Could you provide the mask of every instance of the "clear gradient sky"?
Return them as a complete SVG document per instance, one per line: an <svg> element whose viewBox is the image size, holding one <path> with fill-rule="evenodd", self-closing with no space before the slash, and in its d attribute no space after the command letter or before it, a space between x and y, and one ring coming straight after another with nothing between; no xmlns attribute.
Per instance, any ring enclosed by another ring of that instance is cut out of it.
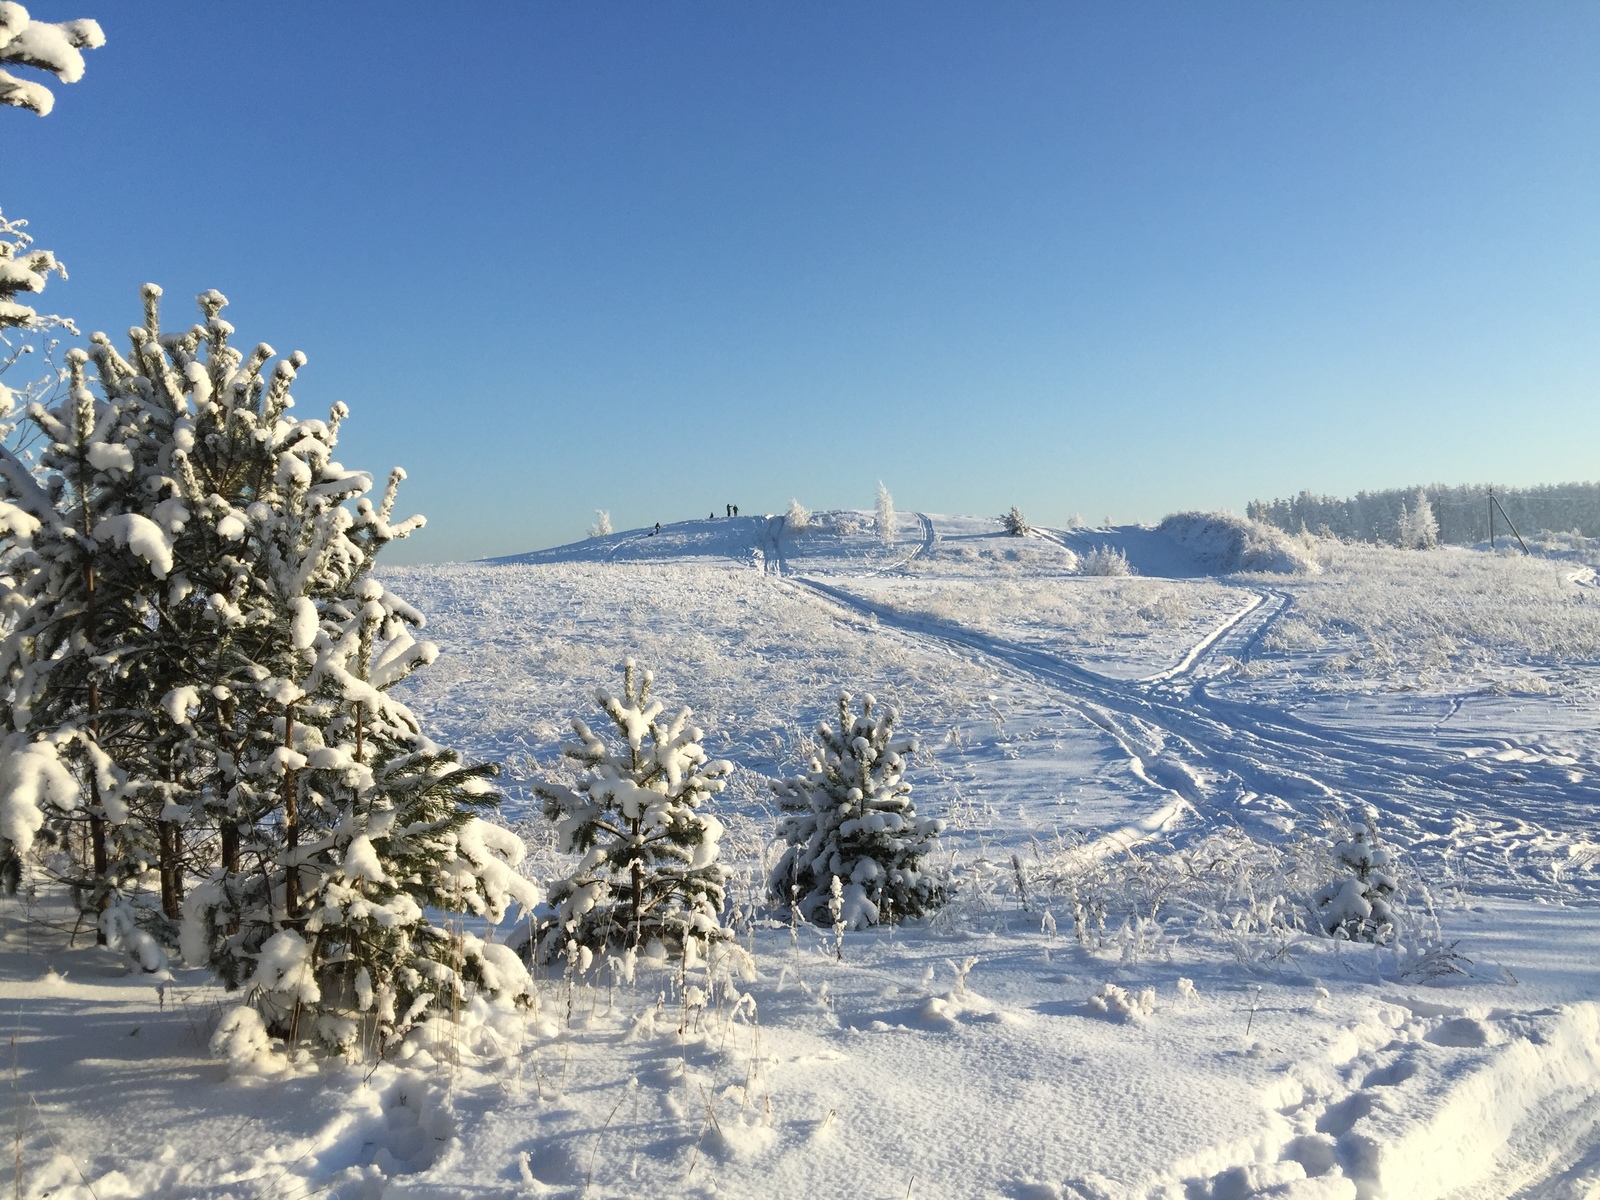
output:
<svg viewBox="0 0 1600 1200"><path fill-rule="evenodd" d="M36 19L98 18L109 38L48 118L0 110L0 204L69 266L43 306L117 334L138 319L137 285L162 283L171 324L189 320L196 291L221 288L241 339L309 354L296 394L303 415L346 399L345 464L411 472L400 506L430 521L393 561L437 561L509 553L576 539L603 506L618 529L741 508L870 506L880 477L903 509L990 514L1016 503L1036 522L1153 520L1178 507L1227 507L1304 488L1337 493L1426 481L1536 483L1600 476L1600 6L1590 4L846 2L132 4L115 0L27 0Z"/></svg>

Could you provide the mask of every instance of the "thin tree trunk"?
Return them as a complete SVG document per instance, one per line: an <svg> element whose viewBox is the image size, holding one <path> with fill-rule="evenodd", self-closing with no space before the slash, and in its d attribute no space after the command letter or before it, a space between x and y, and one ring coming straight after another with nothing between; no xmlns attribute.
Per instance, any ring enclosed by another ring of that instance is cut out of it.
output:
<svg viewBox="0 0 1600 1200"><path fill-rule="evenodd" d="M179 827L176 822L160 821L158 825L159 869L162 911L170 919L176 921L181 917L181 882L177 851Z"/></svg>
<svg viewBox="0 0 1600 1200"><path fill-rule="evenodd" d="M632 941L636 946L640 939L641 914L643 897L644 875L642 864L636 856L631 865L631 913ZM631 822L632 833L637 837L641 819L636 819Z"/></svg>
<svg viewBox="0 0 1600 1200"><path fill-rule="evenodd" d="M295 860L299 835L295 771L286 765L284 783L285 836L285 901L286 919L292 922L297 918L299 905L298 884L298 866ZM285 746L292 751L294 738L294 718L292 705L286 707Z"/></svg>

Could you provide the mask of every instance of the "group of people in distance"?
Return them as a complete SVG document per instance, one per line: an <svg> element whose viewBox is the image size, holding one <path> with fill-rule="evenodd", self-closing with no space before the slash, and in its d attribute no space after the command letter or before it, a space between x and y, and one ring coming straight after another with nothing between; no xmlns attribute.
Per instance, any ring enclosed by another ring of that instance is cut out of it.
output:
<svg viewBox="0 0 1600 1200"><path fill-rule="evenodd" d="M739 516L739 506L735 504L730 504L725 505L725 516L730 518ZM649 536L654 536L660 533L661 529L661 524L658 520L655 524L653 531ZM715 515L714 510L708 515L708 520L715 520Z"/></svg>

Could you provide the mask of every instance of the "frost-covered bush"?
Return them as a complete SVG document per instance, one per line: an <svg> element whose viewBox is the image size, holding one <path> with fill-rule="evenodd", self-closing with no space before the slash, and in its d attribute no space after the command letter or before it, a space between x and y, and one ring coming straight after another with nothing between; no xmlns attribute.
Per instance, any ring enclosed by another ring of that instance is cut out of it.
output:
<svg viewBox="0 0 1600 1200"><path fill-rule="evenodd" d="M1100 545L1079 557L1078 568L1080 574L1092 576L1109 577L1127 577L1136 573L1127 559L1125 552L1118 548L1108 545Z"/></svg>
<svg viewBox="0 0 1600 1200"><path fill-rule="evenodd" d="M1314 894L1313 903L1321 928L1330 935L1344 940L1383 944L1393 939L1396 918L1390 900L1399 886L1389 851L1379 844L1375 824L1370 813L1367 820L1353 824L1347 834L1332 845L1332 856L1338 873Z"/></svg>
<svg viewBox="0 0 1600 1200"><path fill-rule="evenodd" d="M1006 531L1009 535L1021 537L1029 534L1033 531L1018 506L1012 506L1007 514L1000 518Z"/></svg>
<svg viewBox="0 0 1600 1200"><path fill-rule="evenodd" d="M875 520L875 531L880 544L887 549L892 549L895 545L897 529L897 518L892 497L880 479L877 489Z"/></svg>
<svg viewBox="0 0 1600 1200"><path fill-rule="evenodd" d="M812 514L796 499L792 498L785 515L785 528L792 533L799 533L804 532L812 528Z"/></svg>
<svg viewBox="0 0 1600 1200"><path fill-rule="evenodd" d="M720 919L728 871L718 860L722 824L701 806L724 788L732 764L708 758L688 707L663 719L664 706L650 695L654 677L626 659L621 697L599 688L593 697L615 729L615 745L575 716L571 723L578 740L563 751L586 770L574 788L548 779L535 786L548 818L556 822L560 851L581 856L577 868L550 888L549 903L537 932L539 954L546 961L573 945L592 952L610 946L640 947L658 939L666 947L683 947L726 937Z"/></svg>
<svg viewBox="0 0 1600 1200"><path fill-rule="evenodd" d="M85 66L81 50L105 45L104 35L97 22L87 19L50 23L32 20L23 5L5 0L0 5L0 104L28 109L42 116L50 114L54 103L53 93L43 84L14 76L3 68L7 66L29 68L52 73L63 83L78 82L82 77Z"/></svg>
<svg viewBox="0 0 1600 1200"><path fill-rule="evenodd" d="M864 697L859 715L851 710L852 698L847 692L839 697L837 729L824 722L816 731L823 753L812 761L810 773L774 784L783 812L778 833L786 846L769 879L769 896L780 904L793 904L805 919L852 928L925 915L939 908L946 899L946 887L921 864L945 825L943 821L918 817L909 796L911 785L903 779L907 757L917 748L914 737L894 735L898 714L892 706L878 707L872 695ZM835 880L841 887L835 900Z"/></svg>
<svg viewBox="0 0 1600 1200"><path fill-rule="evenodd" d="M1169 515L1157 526L1157 531L1188 551L1200 566L1215 573L1264 572L1283 574L1313 574L1321 570L1316 559L1304 546L1274 527L1229 513L1184 512Z"/></svg>
<svg viewBox="0 0 1600 1200"><path fill-rule="evenodd" d="M611 535L613 531L609 511L597 509L595 522L589 528L589 538L599 538Z"/></svg>

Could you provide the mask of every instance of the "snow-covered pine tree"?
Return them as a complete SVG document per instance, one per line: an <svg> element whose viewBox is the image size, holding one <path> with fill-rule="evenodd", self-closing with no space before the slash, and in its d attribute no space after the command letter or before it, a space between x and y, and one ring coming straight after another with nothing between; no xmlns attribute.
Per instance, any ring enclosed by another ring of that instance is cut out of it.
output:
<svg viewBox="0 0 1600 1200"><path fill-rule="evenodd" d="M922 868L922 859L933 849L944 822L917 816L909 796L911 785L903 779L907 759L918 745L913 737L895 735L898 711L864 696L859 714L852 711L852 696L840 694L838 729L823 722L816 731L823 750L807 774L774 784L783 812L778 832L787 847L767 881L771 898L785 905L794 904L805 919L822 923L841 921L850 928L920 916L938 909L947 898L944 886ZM835 879L842 883L842 906L836 918L829 909Z"/></svg>
<svg viewBox="0 0 1600 1200"><path fill-rule="evenodd" d="M105 45L104 34L96 21L85 19L52 24L33 20L24 7L13 0L4 0L0 5L0 104L28 109L42 116L48 115L54 104L54 94L43 84L11 75L3 66L10 65L52 72L63 84L81 80L85 66L81 50Z"/></svg>
<svg viewBox="0 0 1600 1200"><path fill-rule="evenodd" d="M880 479L877 488L875 530L880 544L887 549L892 549L895 545L897 529L897 518L892 497Z"/></svg>
<svg viewBox="0 0 1600 1200"><path fill-rule="evenodd" d="M1012 506L1007 514L1003 515L1001 519L1006 531L1009 535L1021 537L1029 535L1032 531L1030 526L1017 506Z"/></svg>
<svg viewBox="0 0 1600 1200"><path fill-rule="evenodd" d="M663 720L664 706L650 695L654 677L629 658L624 662L622 696L598 688L594 698L616 731L616 746L575 716L571 724L578 740L564 751L586 770L575 788L548 781L537 786L548 817L556 822L561 851L583 856L573 873L550 887L551 914L538 932L538 954L546 961L572 944L595 951L607 946L641 947L656 939L669 948L685 948L727 936L720 920L727 870L718 860L722 824L701 806L723 788L732 764L708 758L688 707Z"/></svg>
<svg viewBox="0 0 1600 1200"><path fill-rule="evenodd" d="M1398 886L1398 880L1392 870L1390 853L1378 843L1374 814L1369 813L1365 821L1355 823L1331 849L1339 874L1318 890L1313 899L1316 916L1325 931L1336 938L1383 944L1393 936L1395 916L1390 901Z"/></svg>
<svg viewBox="0 0 1600 1200"><path fill-rule="evenodd" d="M333 461L342 404L327 422L295 420L289 388L305 358L297 354L264 371L274 352L263 344L247 357L232 347L218 292L199 297L205 323L173 335L159 330L159 288L145 287L145 324L133 328L128 359L95 334L92 357L102 398L96 401L76 353L70 398L58 413L29 409L51 444L40 460L53 475L20 502L45 500L32 541L38 559L24 616L5 641L12 734L7 769L37 761L45 744L88 799L87 814L123 836L106 844L110 886L123 890L117 862L159 866L163 907L173 916L192 857L221 862L184 906L186 950L250 993L279 1033L309 1033L344 1049L363 1024L385 1045L422 1017L451 1010L468 988L526 996L527 976L510 952L434 926L425 909L501 916L512 898L531 907L537 891L513 871L521 843L476 815L494 799L482 776L422 736L414 717L385 692L436 652L409 635L423 618L369 576L377 551L421 522L390 523L399 471L376 507L368 497L372 480Z"/></svg>
<svg viewBox="0 0 1600 1200"><path fill-rule="evenodd" d="M26 463L10 446L0 450L3 501L6 635L0 643L0 711L7 732L0 753L8 771L39 770L48 758L56 775L52 809L27 808L18 795L42 794L37 787L12 796L11 827L32 832L11 844L21 854L42 827L63 852L52 859L55 874L71 885L88 912L104 913L117 894L126 894L157 855L144 827L129 820L129 802L160 787L163 759L149 744L147 715L156 698L150 691L171 673L145 653L161 632L155 614L169 585L171 543L155 519L160 498L147 486L160 467L145 432L151 408L137 391L98 402L86 382L83 351L69 353L70 388L59 406L30 403L26 418L41 440L36 460ZM83 829L82 847L72 845L74 829Z"/></svg>

